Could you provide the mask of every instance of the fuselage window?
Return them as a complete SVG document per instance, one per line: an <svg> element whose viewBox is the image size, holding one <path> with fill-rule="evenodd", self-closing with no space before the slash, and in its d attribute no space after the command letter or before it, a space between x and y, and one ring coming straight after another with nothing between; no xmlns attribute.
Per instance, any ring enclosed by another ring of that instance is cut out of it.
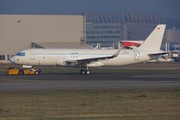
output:
<svg viewBox="0 0 180 120"><path fill-rule="evenodd" d="M19 56L25 56L25 53L24 52L20 52L15 55Z"/></svg>

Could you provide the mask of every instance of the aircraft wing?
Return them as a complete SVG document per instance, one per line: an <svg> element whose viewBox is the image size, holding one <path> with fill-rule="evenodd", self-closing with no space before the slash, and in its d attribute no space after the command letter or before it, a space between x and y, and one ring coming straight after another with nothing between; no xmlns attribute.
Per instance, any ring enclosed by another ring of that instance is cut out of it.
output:
<svg viewBox="0 0 180 120"><path fill-rule="evenodd" d="M78 59L74 59L72 60L70 59L64 61L66 62L78 64L86 64L91 62L96 61L102 60L111 59L118 56L120 52L123 48L122 46L119 50L118 48L118 51L112 55L108 56L100 57L88 58L84 58L80 59L82 58Z"/></svg>

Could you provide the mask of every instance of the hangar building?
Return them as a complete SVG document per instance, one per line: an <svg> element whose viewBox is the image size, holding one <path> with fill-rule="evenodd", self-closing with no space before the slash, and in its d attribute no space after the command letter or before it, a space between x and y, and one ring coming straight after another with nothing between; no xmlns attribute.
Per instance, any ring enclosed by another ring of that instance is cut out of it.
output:
<svg viewBox="0 0 180 120"><path fill-rule="evenodd" d="M91 47L87 45L85 43L85 35L86 31L85 22L86 21L84 16L80 15L11 15L1 14L0 17L0 61L5 60L9 60L10 56L15 54L19 51L30 48L34 47L37 48L65 48L63 47L70 48L87 48Z"/></svg>
<svg viewBox="0 0 180 120"><path fill-rule="evenodd" d="M161 14L145 13L139 12L125 11L124 10L123 15L115 14L108 14L88 13L81 13L86 16L86 43L94 47L99 43L101 47L111 47L109 46L117 47L122 40L132 40L139 41L145 40L145 39L152 31L156 26L158 24L164 23L163 18L165 17Z"/></svg>

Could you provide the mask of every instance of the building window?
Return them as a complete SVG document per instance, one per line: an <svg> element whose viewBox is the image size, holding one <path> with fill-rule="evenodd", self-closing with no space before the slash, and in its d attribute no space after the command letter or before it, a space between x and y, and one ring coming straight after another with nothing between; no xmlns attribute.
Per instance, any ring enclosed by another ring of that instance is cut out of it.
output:
<svg viewBox="0 0 180 120"><path fill-rule="evenodd" d="M101 38L122 38L119 36L101 36Z"/></svg>
<svg viewBox="0 0 180 120"><path fill-rule="evenodd" d="M12 56L8 55L7 56L7 60L10 60L10 57Z"/></svg>
<svg viewBox="0 0 180 120"><path fill-rule="evenodd" d="M0 55L0 60L5 60L5 55Z"/></svg>
<svg viewBox="0 0 180 120"><path fill-rule="evenodd" d="M121 28L121 26L94 26L95 29L100 29L98 28L103 29L113 29L111 28L116 29Z"/></svg>

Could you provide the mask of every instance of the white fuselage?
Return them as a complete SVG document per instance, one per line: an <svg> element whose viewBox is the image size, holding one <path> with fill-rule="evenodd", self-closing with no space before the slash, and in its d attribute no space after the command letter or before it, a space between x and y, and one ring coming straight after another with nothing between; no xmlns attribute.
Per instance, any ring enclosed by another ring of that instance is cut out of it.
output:
<svg viewBox="0 0 180 120"><path fill-rule="evenodd" d="M64 61L70 60L72 61L73 60L75 61L79 59L89 59L99 57L111 56L112 55L118 50L116 49L112 50L108 49L107 50L97 49L28 49L23 51L22 51L17 54L13 57L11 58L11 62L16 63L14 64L29 65L33 65L31 66L38 65L46 65L57 66L55 65L64 66L73 66L73 63L72 65L66 64L66 62ZM93 62L92 62L86 65L89 67L108 66L116 66L127 65L131 64L138 63L150 60L150 58L147 54L153 51L145 51L126 49L122 49L124 50L121 50L118 56L111 59L106 59Z"/></svg>

